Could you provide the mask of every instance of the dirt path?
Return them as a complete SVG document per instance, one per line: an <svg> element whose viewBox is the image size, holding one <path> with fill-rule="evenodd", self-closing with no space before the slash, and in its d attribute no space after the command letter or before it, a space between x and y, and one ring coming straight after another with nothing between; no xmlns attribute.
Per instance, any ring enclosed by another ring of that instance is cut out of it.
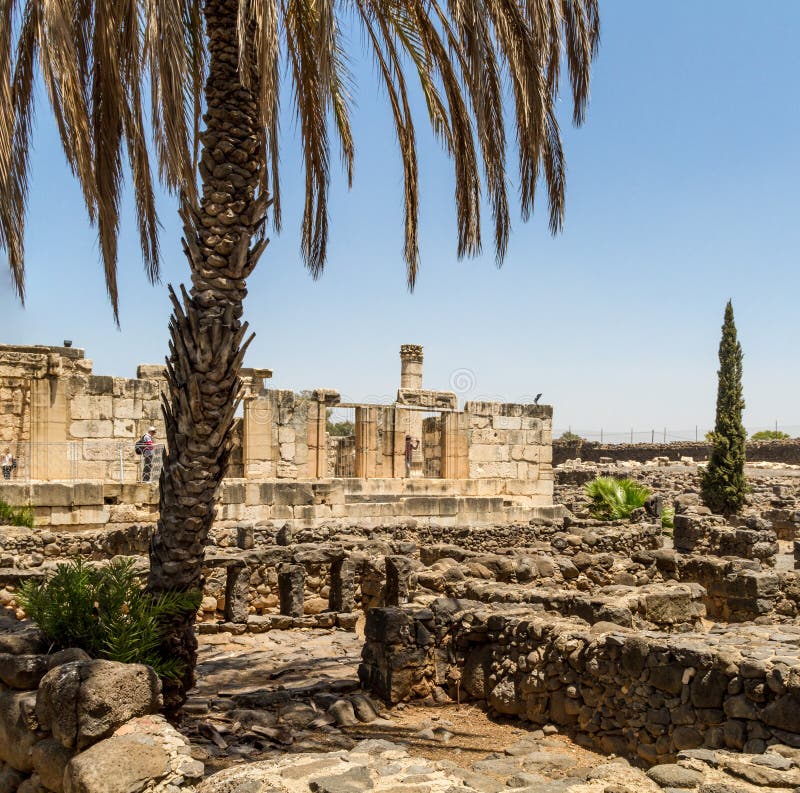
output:
<svg viewBox="0 0 800 793"><path fill-rule="evenodd" d="M584 749L552 730L525 729L517 722L492 720L475 702L427 707L418 704L397 706L387 713L381 706L379 717L371 723L338 724L327 713L324 705L358 691L357 669L364 637L342 631L296 630L237 636L226 634L200 637L198 686L191 694L182 730L192 742L194 756L205 763L207 775L236 763L270 759L288 752L316 752L349 749L363 739L383 739L406 746L410 754L434 761L445 760L466 770L488 758L490 766L482 771L488 778L504 780L505 765L492 766L491 759L523 740L535 740L543 750L571 757L570 774L577 768L590 769L609 760ZM566 770L549 768L548 778L562 778Z"/></svg>

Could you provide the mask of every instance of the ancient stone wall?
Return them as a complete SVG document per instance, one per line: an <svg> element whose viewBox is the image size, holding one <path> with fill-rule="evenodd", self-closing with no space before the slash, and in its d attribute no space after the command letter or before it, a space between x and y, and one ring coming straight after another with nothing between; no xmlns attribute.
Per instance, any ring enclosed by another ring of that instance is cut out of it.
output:
<svg viewBox="0 0 800 793"><path fill-rule="evenodd" d="M317 527L327 523L350 525L357 523L376 526L408 520L431 525L462 526L525 523L533 519L556 519L562 511L552 506L546 487L540 483L511 480L445 480L385 479L367 480L348 478L339 480L295 481L291 480L262 482L239 479L226 479L220 491L217 520L223 527L245 521L282 523L287 521L298 527ZM36 527L48 528L69 526L77 530L89 530L143 522L156 522L158 514L158 491L154 486L142 483L114 484L91 481L70 482L0 483L0 497L13 506L31 506L34 510Z"/></svg>
<svg viewBox="0 0 800 793"><path fill-rule="evenodd" d="M471 479L498 478L552 481L552 406L547 406L481 402L467 402L463 411L467 414L469 433L469 475Z"/></svg>
<svg viewBox="0 0 800 793"><path fill-rule="evenodd" d="M108 789L109 775L113 775L116 790L150 789L189 790L204 774L203 764L190 756L189 742L158 714L161 706L161 683L151 667L91 659L80 649L68 649L51 654L47 652L48 641L29 623L16 623L0 617L0 784L3 789L58 793L65 790L99 793Z"/></svg>
<svg viewBox="0 0 800 793"><path fill-rule="evenodd" d="M746 525L735 527L727 523L723 517L688 511L674 515L674 545L677 550L684 553L710 554L760 560L765 565L774 566L778 547L776 534L765 521L752 516Z"/></svg>
<svg viewBox="0 0 800 793"><path fill-rule="evenodd" d="M571 459L595 462L625 460L644 462L660 457L665 457L672 461L678 461L683 457L691 457L696 461L707 461L712 447L706 441L659 444L636 443L632 444L603 444L591 441L571 442L567 443L556 440L553 443L553 465L557 466ZM800 465L800 438L782 441L749 441L746 446L746 457L748 461L759 461L785 463Z"/></svg>
<svg viewBox="0 0 800 793"><path fill-rule="evenodd" d="M702 746L762 753L770 741L799 745L800 729L796 716L800 703L799 626L748 626L726 627L699 634L635 633L605 625L599 632L578 621L555 618L513 607L492 606L443 599L433 603L430 609L375 608L368 615L360 679L373 693L392 703L428 696L436 686L446 686L451 695L485 700L493 711L537 724L552 723L574 730L580 740L604 751L636 757L650 764L673 762L678 751Z"/></svg>

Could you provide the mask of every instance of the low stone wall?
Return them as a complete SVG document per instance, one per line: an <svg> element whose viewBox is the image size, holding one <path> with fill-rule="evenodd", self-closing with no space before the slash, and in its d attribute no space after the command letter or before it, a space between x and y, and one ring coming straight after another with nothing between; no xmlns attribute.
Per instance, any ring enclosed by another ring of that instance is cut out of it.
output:
<svg viewBox="0 0 800 793"><path fill-rule="evenodd" d="M634 562L645 567L645 574L651 582L691 582L701 585L706 592L705 603L709 618L732 622L743 622L774 617L781 598L782 576L754 560L724 558L717 556L685 555L670 548L634 554Z"/></svg>
<svg viewBox="0 0 800 793"><path fill-rule="evenodd" d="M438 687L447 687L451 696L482 699L497 713L537 724L553 723L573 731L580 742L607 752L637 757L649 764L674 762L678 751L702 746L760 753L772 742L800 747L800 677L799 626L719 626L704 634L669 634L627 631L616 626L591 629L583 622L545 616L517 607L489 607L472 601L435 600L429 609L376 608L368 614L360 677L364 686L391 704L429 695Z"/></svg>
<svg viewBox="0 0 800 793"><path fill-rule="evenodd" d="M191 757L189 742L158 715L161 704L161 683L151 667L91 659L82 651L74 648L47 655L45 637L30 624L21 624L0 617L0 789L34 793L70 791L84 793L119 793L130 790L174 791L195 789L191 786L203 777L204 765Z"/></svg>
<svg viewBox="0 0 800 793"><path fill-rule="evenodd" d="M644 462L660 457L666 457L673 461L679 461L681 457L691 457L696 461L707 461L710 455L711 447L706 441L659 444L638 443L634 444L601 444L597 442L587 441L572 443L565 443L555 440L553 444L553 465L557 466L570 459L579 458L584 461L601 462L601 458L616 461L630 460ZM758 461L800 464L800 440L793 439L784 441L748 442L746 446L746 460L754 462Z"/></svg>
<svg viewBox="0 0 800 793"><path fill-rule="evenodd" d="M564 617L579 617L591 625L606 622L639 630L654 629L672 632L683 632L702 627L702 619L706 616L705 589L697 584L653 584L640 587L622 586L607 587L598 594L592 595L568 590L545 587L526 587L471 580L463 590L466 598L488 604L506 603L511 604L528 604Z"/></svg>
<svg viewBox="0 0 800 793"><path fill-rule="evenodd" d="M318 527L326 523L380 525L387 522L408 519L427 524L461 526L526 523L533 518L559 519L564 511L552 505L553 475L549 466L534 480L493 478L471 479L369 479L347 478L298 481L279 480L261 481L228 478L222 484L218 501L217 522L223 526L245 521L281 525L288 523L294 528ZM158 489L156 485L139 483L121 484L97 481L19 483L0 481L0 498L13 506L32 506L37 527L57 529L86 530L137 523L155 523L158 516Z"/></svg>
<svg viewBox="0 0 800 793"><path fill-rule="evenodd" d="M147 555L153 526L133 524L128 526L79 532L4 526L0 528L0 568L36 569L49 560L72 558L79 555L86 559L105 560L117 555L134 556Z"/></svg>
<svg viewBox="0 0 800 793"><path fill-rule="evenodd" d="M756 559L767 566L774 566L779 548L776 534L765 521L753 517L746 520L744 526L736 527L729 524L721 516L701 514L691 511L674 515L674 546L679 552L697 554L712 554L724 557L736 557L746 559Z"/></svg>

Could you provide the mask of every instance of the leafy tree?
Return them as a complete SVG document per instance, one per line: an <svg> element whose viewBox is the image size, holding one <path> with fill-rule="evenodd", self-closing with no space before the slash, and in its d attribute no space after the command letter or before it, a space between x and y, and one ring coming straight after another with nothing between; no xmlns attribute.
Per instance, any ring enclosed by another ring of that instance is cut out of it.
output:
<svg viewBox="0 0 800 793"><path fill-rule="evenodd" d="M746 484L744 472L746 432L742 422L742 412L745 405L742 392L742 349L737 337L732 304L729 300L725 310L719 353L718 385L715 426L711 456L702 477L702 499L713 512L728 514L736 513L744 503Z"/></svg>
<svg viewBox="0 0 800 793"><path fill-rule="evenodd" d="M404 177L404 255L410 288L417 278L419 181L415 122L409 97L411 79L419 82L432 129L454 163L458 256L481 251L481 175L483 171L498 262L504 258L510 231L507 158L508 118L518 147L520 203L523 219L532 214L538 182L546 187L551 232L561 229L564 214L565 162L556 110L563 57L571 88L574 123L582 123L589 95L590 67L599 43L599 0L321 0L70 0L0 0L0 246L6 249L15 288L24 297L24 230L37 63L58 126L66 158L81 186L90 221L97 229L107 288L116 317L118 308L117 247L122 184L128 161L145 270L153 282L159 277L158 229L147 130L149 123L161 181L178 196L192 289L169 290L173 306L164 408L168 449L161 474L159 523L151 546L150 591L193 590L200 586L204 550L215 513L215 497L230 458L230 434L241 386L239 372L249 341L242 317L247 280L267 246L266 223L281 225L279 100L289 99L299 124L305 197L300 250L310 272L317 278L326 263L332 137L337 140L348 179L352 179L355 148L350 121L350 49L361 42L372 57L393 117ZM192 618L175 620L166 642L167 654L186 661L182 684L164 692L167 710L179 708L192 681L197 649ZM343 29L357 28L347 41Z"/></svg>
<svg viewBox="0 0 800 793"><path fill-rule="evenodd" d="M751 440L756 441L788 440L791 436L785 432L774 430L764 430L755 432L751 436Z"/></svg>
<svg viewBox="0 0 800 793"><path fill-rule="evenodd" d="M630 479L619 479L611 477L598 477L585 485L584 492L591 500L590 511L594 517L604 520L616 520L629 518L634 510L643 506L650 493L648 488Z"/></svg>
<svg viewBox="0 0 800 793"><path fill-rule="evenodd" d="M194 615L199 605L199 596L169 591L154 596L143 589L130 559L116 559L104 567L89 566L79 558L57 565L55 572L44 581L29 581L22 584L17 599L28 616L36 622L55 649L79 646L91 656L127 663L143 663L152 666L163 679L179 679L185 671L183 658L165 656L161 647L168 619L188 614Z"/></svg>
<svg viewBox="0 0 800 793"><path fill-rule="evenodd" d="M328 435L338 437L355 435L355 426L354 422L349 420L335 421L332 420L333 414L332 408L327 410L326 430Z"/></svg>
<svg viewBox="0 0 800 793"><path fill-rule="evenodd" d="M341 422L327 422L327 431L329 435L337 437L353 436L355 431L355 424L351 421L343 421Z"/></svg>
<svg viewBox="0 0 800 793"><path fill-rule="evenodd" d="M568 430L563 433L557 440L564 443L576 443L581 442L585 439L581 436Z"/></svg>

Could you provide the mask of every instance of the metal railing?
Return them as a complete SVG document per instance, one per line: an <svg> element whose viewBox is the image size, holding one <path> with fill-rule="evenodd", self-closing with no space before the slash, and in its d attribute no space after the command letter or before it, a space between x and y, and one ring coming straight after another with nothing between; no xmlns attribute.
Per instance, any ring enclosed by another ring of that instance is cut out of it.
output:
<svg viewBox="0 0 800 793"><path fill-rule="evenodd" d="M162 443L154 445L151 451L144 451L140 456L135 453L135 441L105 441L85 439L78 441L54 442L19 442L8 446L14 460L7 481L15 482L98 480L127 484L138 482L158 483L161 472L165 447Z"/></svg>
<svg viewBox="0 0 800 793"><path fill-rule="evenodd" d="M570 427L557 427L553 429L553 439L558 441L564 433L577 436L585 440L608 444L663 444L675 442L697 442L704 441L708 432L713 431L713 426L699 424L694 427L679 429L665 427L646 429L611 430L603 428L590 430ZM745 427L749 440L754 433L765 431L784 433L792 438L800 437L800 425L781 425L776 422L770 426L756 425Z"/></svg>

